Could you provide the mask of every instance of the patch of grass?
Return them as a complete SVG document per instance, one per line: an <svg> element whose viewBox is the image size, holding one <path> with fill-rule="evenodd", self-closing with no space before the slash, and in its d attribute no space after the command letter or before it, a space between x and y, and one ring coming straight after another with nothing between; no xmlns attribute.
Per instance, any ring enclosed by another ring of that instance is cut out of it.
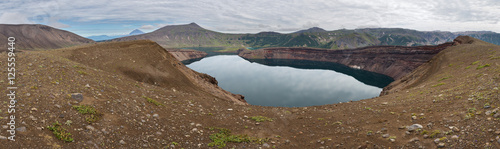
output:
<svg viewBox="0 0 500 149"><path fill-rule="evenodd" d="M438 84L431 86L433 87L437 87L445 84L446 83L438 83Z"/></svg>
<svg viewBox="0 0 500 149"><path fill-rule="evenodd" d="M441 133L439 130L434 130L429 136L430 138L434 138L435 137Z"/></svg>
<svg viewBox="0 0 500 149"><path fill-rule="evenodd" d="M157 106L162 106L164 105L155 100L145 96L142 97L145 98L147 101L148 102L153 104Z"/></svg>
<svg viewBox="0 0 500 149"><path fill-rule="evenodd" d="M369 107L364 107L364 109L369 110L373 109Z"/></svg>
<svg viewBox="0 0 500 149"><path fill-rule="evenodd" d="M447 140L447 137L443 137L438 139L440 140L438 141L443 141Z"/></svg>
<svg viewBox="0 0 500 149"><path fill-rule="evenodd" d="M209 137L212 142L208 143L209 148L210 147L213 147L224 148L228 142L236 143L247 142L255 142L261 144L264 142L266 142L270 139L252 138L246 135L233 135L229 129L221 128L209 128L212 130L216 129L220 130L216 133L210 135Z"/></svg>
<svg viewBox="0 0 500 149"><path fill-rule="evenodd" d="M263 122L268 121L272 122L273 120L270 118L262 116L255 116L251 117L251 119L257 122Z"/></svg>
<svg viewBox="0 0 500 149"><path fill-rule="evenodd" d="M448 77L444 77L438 80L438 82L441 81L451 78L451 76L446 76Z"/></svg>
<svg viewBox="0 0 500 149"><path fill-rule="evenodd" d="M500 56L496 56L498 57L492 57L489 59L493 60L496 59L500 59Z"/></svg>
<svg viewBox="0 0 500 149"><path fill-rule="evenodd" d="M390 136L388 139L390 140L391 139L396 139L396 136Z"/></svg>
<svg viewBox="0 0 500 149"><path fill-rule="evenodd" d="M332 123L335 125L335 124L340 125L343 123L341 121L337 121L337 122Z"/></svg>
<svg viewBox="0 0 500 149"><path fill-rule="evenodd" d="M318 118L318 120L322 121L323 120L325 119L323 118Z"/></svg>
<svg viewBox="0 0 500 149"><path fill-rule="evenodd" d="M421 135L427 134L430 133L426 130L423 130L421 133Z"/></svg>
<svg viewBox="0 0 500 149"><path fill-rule="evenodd" d="M464 69L468 69L472 66L468 66Z"/></svg>
<svg viewBox="0 0 500 149"><path fill-rule="evenodd" d="M84 71L78 70L80 71L76 71L80 74L82 75L86 75L88 74Z"/></svg>
<svg viewBox="0 0 500 149"><path fill-rule="evenodd" d="M367 135L372 135L373 133L373 131L369 131L368 130Z"/></svg>
<svg viewBox="0 0 500 149"><path fill-rule="evenodd" d="M75 105L72 107L78 111L78 113L83 114L96 114L97 112L94 107L86 105L82 105L80 106Z"/></svg>
<svg viewBox="0 0 500 149"><path fill-rule="evenodd" d="M472 65L474 65L480 62L481 61L476 61L471 64Z"/></svg>
<svg viewBox="0 0 500 149"><path fill-rule="evenodd" d="M83 105L79 106L75 105L72 107L78 111L78 113L85 115L85 119L88 123L92 123L98 121L100 119L101 115L94 107L86 105Z"/></svg>
<svg viewBox="0 0 500 149"><path fill-rule="evenodd" d="M68 120L64 123L69 126L72 124L72 121L70 120Z"/></svg>
<svg viewBox="0 0 500 149"><path fill-rule="evenodd" d="M72 142L73 140L72 136L71 138L71 133L67 132L67 130L66 129L61 127L61 125L57 120L56 122L51 125L53 126L47 126L48 129L53 132L57 139L62 140L66 142Z"/></svg>
<svg viewBox="0 0 500 149"><path fill-rule="evenodd" d="M171 142L170 144L175 146L179 144L180 143L175 142Z"/></svg>
<svg viewBox="0 0 500 149"><path fill-rule="evenodd" d="M486 65L481 65L476 68L477 69L481 69L485 67L489 67L491 65L489 64L484 64Z"/></svg>

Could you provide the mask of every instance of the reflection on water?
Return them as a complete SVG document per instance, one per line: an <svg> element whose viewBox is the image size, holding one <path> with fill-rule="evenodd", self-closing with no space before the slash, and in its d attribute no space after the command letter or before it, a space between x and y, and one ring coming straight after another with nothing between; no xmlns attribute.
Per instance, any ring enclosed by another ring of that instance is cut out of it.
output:
<svg viewBox="0 0 500 149"><path fill-rule="evenodd" d="M378 96L382 88L374 86L367 85L346 74L353 74L351 73L344 74L331 70L323 70L329 68L319 68L300 66L292 66L299 68L294 68L286 66L269 66L257 63L250 62L238 56L232 55L221 55L219 56L207 57L199 61L189 64L188 67L197 71L209 74L217 79L220 87L233 93L244 95L247 102L254 105L271 106L299 107L308 106L329 104L369 98ZM360 76L371 76L369 75L357 75Z"/></svg>

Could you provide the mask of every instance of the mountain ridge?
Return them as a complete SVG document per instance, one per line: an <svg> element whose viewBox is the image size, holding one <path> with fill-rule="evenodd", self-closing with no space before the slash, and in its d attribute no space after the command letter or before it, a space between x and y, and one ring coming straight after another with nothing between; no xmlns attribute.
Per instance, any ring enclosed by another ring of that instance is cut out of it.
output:
<svg viewBox="0 0 500 149"><path fill-rule="evenodd" d="M85 44L94 43L94 41L83 37L71 32L59 29L44 25L38 24L19 24L15 25L7 24L0 24L0 40L7 41L7 38L12 37L16 38L15 45L16 49L29 50L42 50L53 49L72 46ZM7 42L0 42L0 47L7 47Z"/></svg>
<svg viewBox="0 0 500 149"><path fill-rule="evenodd" d="M155 41L164 47L224 47L228 48L249 47L257 48L278 47L305 47L335 49L343 49L356 48L368 46L387 45L409 46L430 45L436 45L451 41L455 38L461 35L466 35L499 45L500 43L500 34L488 31L451 32L441 31L419 31L410 29L396 28L370 28L349 30L345 29L329 31L316 27L285 34L274 32L262 32L254 34L230 34L213 31L204 28L195 23L180 25L168 25L149 33L131 37L124 37L111 40L112 41L124 41L142 39L147 39Z"/></svg>

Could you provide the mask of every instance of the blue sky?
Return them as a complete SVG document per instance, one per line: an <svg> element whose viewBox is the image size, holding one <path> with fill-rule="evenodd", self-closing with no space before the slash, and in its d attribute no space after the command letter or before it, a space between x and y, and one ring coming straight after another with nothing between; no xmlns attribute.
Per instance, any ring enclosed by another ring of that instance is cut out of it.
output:
<svg viewBox="0 0 500 149"><path fill-rule="evenodd" d="M166 25L185 24L195 22L205 28L216 31L230 33L255 33L263 31L275 31L285 33L313 27L320 27L327 30L364 28L373 27L393 27L414 29L422 31L481 31L486 30L500 33L500 0L374 0L296 0L284 1L254 0L192 0L188 1L182 0L88 0L84 1L64 0L5 0L0 2L0 24L43 24L73 32L83 36L98 35L110 35L127 34L133 30L138 28L147 33Z"/></svg>

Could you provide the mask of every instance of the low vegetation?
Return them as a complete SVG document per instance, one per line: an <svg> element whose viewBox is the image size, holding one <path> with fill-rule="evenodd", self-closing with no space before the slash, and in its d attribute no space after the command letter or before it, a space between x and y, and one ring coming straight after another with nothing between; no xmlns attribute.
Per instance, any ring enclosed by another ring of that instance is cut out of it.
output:
<svg viewBox="0 0 500 149"><path fill-rule="evenodd" d="M89 123L93 123L99 120L101 116L101 115L94 107L87 105L82 105L78 106L76 105L72 107L78 111L78 113L85 115L85 120Z"/></svg>
<svg viewBox="0 0 500 149"><path fill-rule="evenodd" d="M253 138L246 135L233 135L229 129L221 128L210 128L210 130L218 130L218 132L210 135L209 137L212 142L207 145L210 147L214 147L223 148L225 147L227 143L231 142L233 143L252 142L261 144L264 142L266 142L270 140L268 138L264 139L258 138Z"/></svg>
<svg viewBox="0 0 500 149"><path fill-rule="evenodd" d="M272 119L267 117L261 116L255 116L251 117L251 119L257 122L274 121Z"/></svg>
<svg viewBox="0 0 500 149"><path fill-rule="evenodd" d="M72 142L73 140L72 136L71 138L71 133L67 132L67 130L66 129L62 127L60 123L56 121L56 122L51 125L53 126L47 126L47 130L48 129L53 132L57 139L62 140L66 142Z"/></svg>
<svg viewBox="0 0 500 149"><path fill-rule="evenodd" d="M142 97L147 100L147 102L151 103L157 106L162 106L164 105L155 100L145 96Z"/></svg>

